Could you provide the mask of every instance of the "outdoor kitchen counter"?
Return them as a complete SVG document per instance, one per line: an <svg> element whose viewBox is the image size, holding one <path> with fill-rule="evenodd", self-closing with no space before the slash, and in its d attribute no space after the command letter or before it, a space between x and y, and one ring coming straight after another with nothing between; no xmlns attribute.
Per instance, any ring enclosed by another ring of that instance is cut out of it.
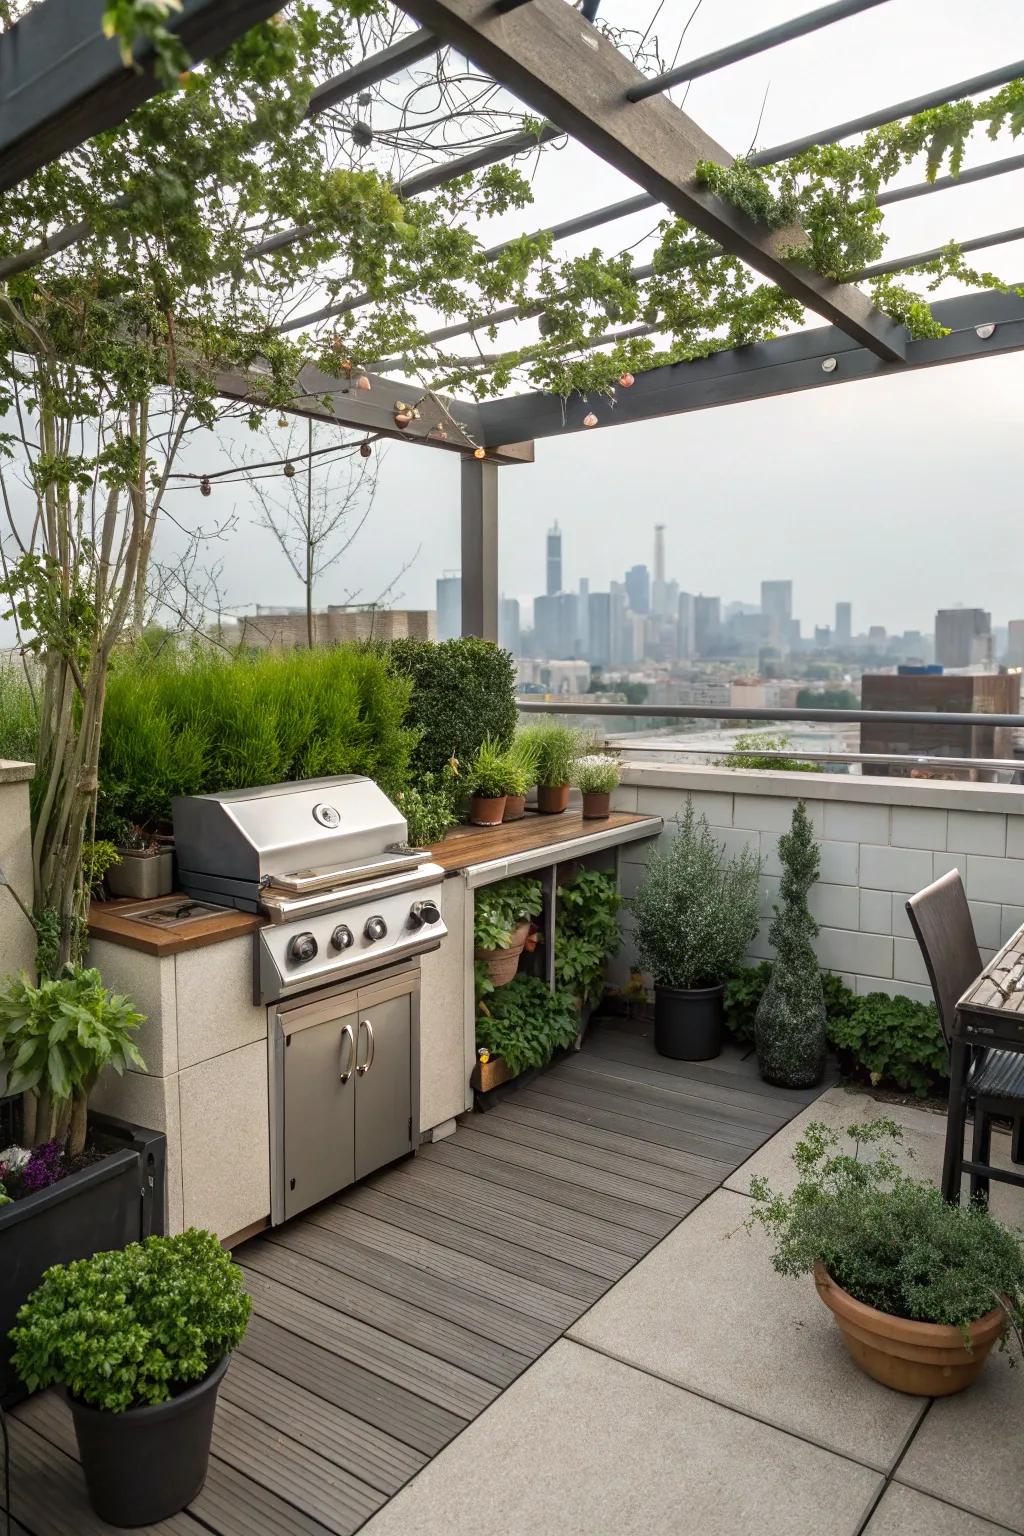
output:
<svg viewBox="0 0 1024 1536"><path fill-rule="evenodd" d="M659 816L614 812L605 818L584 819L580 810L571 808L560 814L550 815L528 811L523 819L492 828L457 826L431 850L433 860L444 868L447 876L458 873L469 876L473 885L489 884L513 874L539 869L593 852L658 835L664 824Z"/></svg>
<svg viewBox="0 0 1024 1536"><path fill-rule="evenodd" d="M159 957L172 955L217 944L252 933L268 920L258 915L227 908L215 917L201 914L191 921L178 922L173 928L160 929L127 915L169 906L177 902L187 905L190 899L180 892L143 902L132 898L123 898L91 902L89 914L89 937L121 945Z"/></svg>

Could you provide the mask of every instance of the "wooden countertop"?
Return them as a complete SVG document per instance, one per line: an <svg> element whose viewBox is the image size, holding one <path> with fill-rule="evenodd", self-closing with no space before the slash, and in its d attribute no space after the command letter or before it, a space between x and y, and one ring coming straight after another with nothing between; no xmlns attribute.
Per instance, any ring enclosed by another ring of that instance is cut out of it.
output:
<svg viewBox="0 0 1024 1536"><path fill-rule="evenodd" d="M127 898L91 902L88 927L91 937L138 950L159 957L172 955L209 946L252 933L264 925L267 920L261 916L228 908L216 914L204 914L170 929L160 929L132 919L124 911L161 907L176 901L186 902L190 899L179 892L145 902Z"/></svg>
<svg viewBox="0 0 1024 1536"><path fill-rule="evenodd" d="M484 828L465 825L452 829L443 841L432 848L432 857L449 874L496 861L511 859L524 854L541 854L550 849L553 854L552 863L574 857L574 849L566 846L587 839L603 840L607 847L645 833L632 830L648 826L650 836L656 835L663 826L661 817L614 811L608 818L584 819L580 810L570 808L557 816L528 811L523 819L493 828Z"/></svg>

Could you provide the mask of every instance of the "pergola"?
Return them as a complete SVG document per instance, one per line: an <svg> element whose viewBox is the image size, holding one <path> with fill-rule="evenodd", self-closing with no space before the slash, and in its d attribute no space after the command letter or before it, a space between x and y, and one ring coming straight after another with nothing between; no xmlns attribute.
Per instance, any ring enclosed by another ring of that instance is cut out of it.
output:
<svg viewBox="0 0 1024 1536"><path fill-rule="evenodd" d="M651 207L684 219L825 321L822 326L642 372L597 424L614 426L981 357L1024 348L1024 300L1013 292L981 291L940 301L932 307L947 336L914 340L853 283L838 283L786 257L803 231L760 227L698 181L698 161L732 165L732 156L664 94L671 88L866 11L888 0L837 0L649 79L567 0L398 0L419 29L320 87L309 110L335 105L451 45L543 119L539 142L566 132L635 183L638 195L555 225L547 232L555 243ZM534 391L483 402L443 397L392 377L400 358L371 364L369 392L307 366L291 409L304 416L461 455L463 633L498 637L498 474L500 467L533 461L535 440L592 427L587 402ZM149 74L124 71L112 44L98 36L102 0L46 0L0 42L0 189L66 148L126 115L155 86ZM1024 59L962 80L750 155L748 164L762 167L1024 77ZM179 28L194 56L217 48L276 8L265 0L185 0ZM536 145L539 136L518 132L407 179L395 189L408 198ZM879 206L1024 169L1022 153L947 176L881 192ZM436 342L539 313L540 305L505 310L428 333ZM316 323L370 301L358 294L291 320L282 330ZM879 262L856 275L863 279L906 269L939 254L934 250ZM252 377L225 373L218 382L225 396L242 400L255 396ZM961 244L966 252L1024 239L1024 228L1010 228ZM253 249L254 256L304 237L302 227L278 231ZM421 414L403 427L395 423L396 402L418 400ZM595 346L652 328L594 338Z"/></svg>

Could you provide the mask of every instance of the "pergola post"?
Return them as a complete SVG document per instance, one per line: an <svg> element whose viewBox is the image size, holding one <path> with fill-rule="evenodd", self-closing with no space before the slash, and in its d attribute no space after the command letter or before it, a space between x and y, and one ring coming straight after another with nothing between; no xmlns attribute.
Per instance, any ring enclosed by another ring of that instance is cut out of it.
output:
<svg viewBox="0 0 1024 1536"><path fill-rule="evenodd" d="M498 636L498 463L466 456L462 462L461 487L461 580L462 634L482 637L497 642Z"/></svg>

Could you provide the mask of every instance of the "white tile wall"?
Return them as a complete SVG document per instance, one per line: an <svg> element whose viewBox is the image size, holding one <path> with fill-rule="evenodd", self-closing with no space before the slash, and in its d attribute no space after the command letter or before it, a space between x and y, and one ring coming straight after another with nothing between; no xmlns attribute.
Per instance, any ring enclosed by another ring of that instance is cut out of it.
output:
<svg viewBox="0 0 1024 1536"><path fill-rule="evenodd" d="M841 786L832 780L808 784L806 804L819 840L822 872L811 896L811 908L821 928L816 947L823 966L840 974L861 994L876 990L929 1000L927 977L905 910L907 895L954 867L964 878L980 949L986 958L1024 924L1024 794L1017 810L958 808L948 802L954 785L943 785L944 803L934 804L933 785L922 796L933 804L908 804L908 781L895 781L890 800L883 780L851 786L852 800L843 800ZM764 792L769 775L722 775L724 789L706 789L707 771L703 770L703 784L693 798L731 855L747 846L762 856L761 925L747 957L752 961L772 956L767 931L779 884L778 836L788 828L795 803L788 781L782 793ZM686 800L686 773L675 769L671 784L622 785L620 806L656 813L670 821ZM622 886L627 895L639 888L650 845L632 844L622 850ZM632 960L628 916L623 925L628 938L615 969L625 975Z"/></svg>

